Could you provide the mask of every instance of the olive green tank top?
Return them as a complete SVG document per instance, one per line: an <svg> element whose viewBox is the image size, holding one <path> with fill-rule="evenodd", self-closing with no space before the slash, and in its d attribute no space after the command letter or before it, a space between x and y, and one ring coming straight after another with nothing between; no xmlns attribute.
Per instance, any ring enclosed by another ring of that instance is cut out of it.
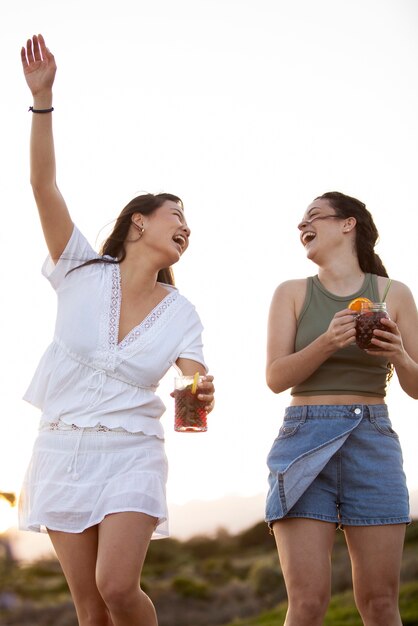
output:
<svg viewBox="0 0 418 626"><path fill-rule="evenodd" d="M343 395L348 394L370 396L385 396L388 370L387 359L370 355L353 344L333 353L314 373L301 383L291 388L291 394L295 396L314 395ZM295 343L295 352L299 351L308 345L327 330L331 320L337 312L347 307L351 300L358 297L366 297L375 302L380 301L377 284L377 276L370 274L366 274L363 284L359 291L349 296L337 296L326 290L320 282L317 276L308 278L305 300L298 322Z"/></svg>

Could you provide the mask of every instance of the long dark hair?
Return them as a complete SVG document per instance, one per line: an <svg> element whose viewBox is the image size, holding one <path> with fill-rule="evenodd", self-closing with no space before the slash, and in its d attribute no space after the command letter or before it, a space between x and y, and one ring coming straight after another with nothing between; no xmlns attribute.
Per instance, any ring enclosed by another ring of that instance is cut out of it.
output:
<svg viewBox="0 0 418 626"><path fill-rule="evenodd" d="M167 201L172 201L178 204L183 208L182 200L177 196L167 193L151 194L150 193L140 195L132 199L123 209L116 220L115 224L111 233L101 246L100 252L101 258L92 259L69 271L70 272L85 266L96 263L120 263L126 258L126 249L125 245L131 224L131 218L133 214L138 213L145 215L150 215L163 205ZM174 286L174 276L172 268L168 267L160 270L156 279L160 282Z"/></svg>
<svg viewBox="0 0 418 626"><path fill-rule="evenodd" d="M343 218L354 217L356 220L356 234L355 245L360 267L363 272L388 277L388 274L379 256L375 253L374 248L378 240L379 234L372 217L365 204L357 199L339 192L334 191L325 193L317 198L327 200L335 211L337 216Z"/></svg>
<svg viewBox="0 0 418 626"><path fill-rule="evenodd" d="M369 273L385 277L389 276L379 256L374 252L374 248L379 238L379 234L371 214L364 203L353 197L335 191L325 193L316 199L326 199L335 211L337 216L343 218L354 217L356 220L356 234L355 245L360 267L364 273ZM393 376L394 368L392 363L388 362L386 379L388 383Z"/></svg>

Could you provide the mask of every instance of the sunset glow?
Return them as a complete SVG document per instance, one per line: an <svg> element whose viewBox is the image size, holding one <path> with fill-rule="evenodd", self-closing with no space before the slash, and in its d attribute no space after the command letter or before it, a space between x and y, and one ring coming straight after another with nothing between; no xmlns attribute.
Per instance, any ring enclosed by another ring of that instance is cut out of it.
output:
<svg viewBox="0 0 418 626"><path fill-rule="evenodd" d="M56 298L40 271L46 250L29 180L30 97L20 68L20 48L32 34L42 32L57 61L57 72L53 114L57 163L57 181L74 221L96 250L104 237L104 230L133 196L144 191L177 193L183 200L191 235L189 248L175 268L176 286L196 307L203 323L205 360L215 378L216 402L206 433L174 433L173 370L169 371L157 391L168 408L163 417L169 466L168 503L172 507L196 500L213 501L233 495L243 497L265 496L267 488L266 456L278 432L289 397L287 392L275 396L267 387L265 377L267 316L274 289L285 280L313 275L318 269L307 259L296 228L309 203L320 194L335 189L365 201L381 234L377 249L391 277L408 285L418 303L415 221L417 212L416 167L418 160L418 84L416 78L418 2L407 0L291 1L263 0L161 1L157 3L123 0L119 3L75 0L70 3L25 0L1 4L0 15L7 26L0 42L4 87L0 163L2 174L2 227L0 233L3 259L1 325L3 329L2 430L0 441L0 488L19 492L37 433L40 411L21 399L54 332ZM394 375L387 396L393 427L400 437L409 489L418 490L416 465L418 430L418 402L405 395ZM16 521L16 510L0 497L0 532ZM216 524L223 525L221 509ZM263 519L262 505L256 512Z"/></svg>

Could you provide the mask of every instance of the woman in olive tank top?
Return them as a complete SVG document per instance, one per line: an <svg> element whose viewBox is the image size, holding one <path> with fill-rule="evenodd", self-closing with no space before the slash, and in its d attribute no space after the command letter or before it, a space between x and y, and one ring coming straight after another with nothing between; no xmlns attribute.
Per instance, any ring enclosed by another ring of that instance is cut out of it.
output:
<svg viewBox="0 0 418 626"><path fill-rule="evenodd" d="M418 313L411 291L403 283L390 280L380 258L373 252L378 233L371 215L362 202L338 192L329 192L319 197L308 207L299 226L300 239L308 257L318 268L318 276L284 282L276 290L270 308L266 378L269 388L277 394L290 388L291 399L278 435L268 456L269 490L266 506L266 519L275 537L289 602L285 626L316 626L322 624L330 598L331 556L336 528L344 530L351 561L356 604L365 626L402 626L398 606L399 576L406 522L410 522L408 496L398 436L392 428L385 399L387 380L395 372L404 391L413 398L418 399ZM375 330L368 350L356 345L356 315L348 305L357 298L386 302L389 318L381 320L381 330Z"/></svg>

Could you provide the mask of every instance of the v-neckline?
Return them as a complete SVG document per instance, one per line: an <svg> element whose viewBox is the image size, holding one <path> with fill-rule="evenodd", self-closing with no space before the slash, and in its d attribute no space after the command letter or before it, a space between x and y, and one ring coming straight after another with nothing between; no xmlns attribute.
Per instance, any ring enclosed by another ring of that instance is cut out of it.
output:
<svg viewBox="0 0 418 626"><path fill-rule="evenodd" d="M112 280L110 304L110 328L109 341L118 351L130 345L145 331L152 327L153 323L159 318L176 296L176 290L167 289L167 293L145 316L140 322L136 325L119 341L119 328L122 300L121 277L120 268L118 262L112 266Z"/></svg>

